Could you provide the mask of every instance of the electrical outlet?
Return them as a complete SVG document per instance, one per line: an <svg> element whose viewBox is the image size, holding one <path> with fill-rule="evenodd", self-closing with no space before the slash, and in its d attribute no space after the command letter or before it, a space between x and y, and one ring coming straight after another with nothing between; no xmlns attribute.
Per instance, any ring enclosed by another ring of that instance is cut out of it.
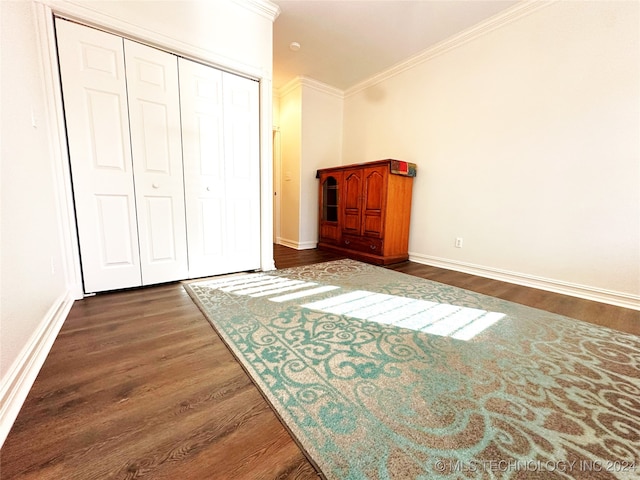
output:
<svg viewBox="0 0 640 480"><path fill-rule="evenodd" d="M455 247L458 248L462 248L463 242L463 238L461 237L456 237L455 242Z"/></svg>

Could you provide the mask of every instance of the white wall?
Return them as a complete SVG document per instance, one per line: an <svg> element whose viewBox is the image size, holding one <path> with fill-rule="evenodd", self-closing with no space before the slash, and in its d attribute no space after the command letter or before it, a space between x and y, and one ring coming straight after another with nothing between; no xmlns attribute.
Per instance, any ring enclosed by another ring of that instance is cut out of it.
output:
<svg viewBox="0 0 640 480"><path fill-rule="evenodd" d="M640 50L638 30L640 4L636 2L577 2L561 1L539 9L448 50L408 65L404 69L346 93L343 159L397 158L417 163L409 249L412 260L497 276L513 275L521 281L530 280L580 294L592 292L616 302L640 304ZM454 237L464 237L463 249L454 248Z"/></svg>
<svg viewBox="0 0 640 480"><path fill-rule="evenodd" d="M1 202L0 375L0 445L4 439L79 289L78 266L70 200L70 183L66 171L64 132L59 123L62 111L58 88L51 10L64 16L208 62L220 67L261 80L262 234L262 264L265 269L273 268L272 229L272 180L271 171L272 25L277 9L273 4L251 0L181 1L90 1L21 0L17 1L0 1L2 66L1 75L2 139ZM38 127L32 127L32 111Z"/></svg>
<svg viewBox="0 0 640 480"><path fill-rule="evenodd" d="M278 243L297 249L299 244L300 218L300 205L301 199L300 192L301 148L302 110L302 88L298 83L289 87L280 97L279 102L280 108L279 117L281 152L280 184L281 188L280 203L280 237L277 239Z"/></svg>
<svg viewBox="0 0 640 480"><path fill-rule="evenodd" d="M22 382L32 382L38 372L27 372L23 364L35 357L43 346L40 339L59 310L67 308L71 302L65 266L64 233L60 221L61 213L57 199L59 180L53 166L47 112L38 47L37 35L31 2L4 2L0 3L1 91L1 141L0 288L0 445L9 429L4 419L12 421L17 412L11 401Z"/></svg>
<svg viewBox="0 0 640 480"><path fill-rule="evenodd" d="M302 159L300 187L301 191L300 212L300 248L316 248L318 240L318 220L319 208L318 204L319 186L316 176L317 169L340 165L342 161L342 136L343 98L342 93L314 81L305 78L302 82Z"/></svg>
<svg viewBox="0 0 640 480"><path fill-rule="evenodd" d="M281 174L281 236L277 242L296 249L308 249L317 247L318 235L318 182L316 178L317 169L341 164L343 100L342 92L319 82L303 77L298 77L285 86L280 93L278 119L282 143Z"/></svg>

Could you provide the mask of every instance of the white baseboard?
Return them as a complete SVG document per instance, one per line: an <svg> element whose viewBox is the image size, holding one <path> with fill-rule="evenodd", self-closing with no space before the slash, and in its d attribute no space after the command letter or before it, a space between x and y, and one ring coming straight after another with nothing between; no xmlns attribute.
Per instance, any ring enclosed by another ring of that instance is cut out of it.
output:
<svg viewBox="0 0 640 480"><path fill-rule="evenodd" d="M299 250L313 249L317 247L317 242L297 242L278 237L276 241L277 244L281 245Z"/></svg>
<svg viewBox="0 0 640 480"><path fill-rule="evenodd" d="M515 284L567 295L631 309L640 310L640 295L636 295L577 284L525 274L487 267L425 255L409 253L409 260L414 262L489 278Z"/></svg>
<svg viewBox="0 0 640 480"><path fill-rule="evenodd" d="M69 290L53 304L30 339L1 382L0 387L0 447L2 446L53 344L74 302L73 291Z"/></svg>

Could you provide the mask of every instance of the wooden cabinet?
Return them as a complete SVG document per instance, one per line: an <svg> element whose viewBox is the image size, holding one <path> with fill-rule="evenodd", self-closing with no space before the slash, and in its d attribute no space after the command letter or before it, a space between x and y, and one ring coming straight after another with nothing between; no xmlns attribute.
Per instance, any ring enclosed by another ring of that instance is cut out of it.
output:
<svg viewBox="0 0 640 480"><path fill-rule="evenodd" d="M385 265L407 260L413 178L416 174L416 165L398 160L387 159L373 162L321 169L316 173L319 180L319 248L333 251L353 258L371 263Z"/></svg>

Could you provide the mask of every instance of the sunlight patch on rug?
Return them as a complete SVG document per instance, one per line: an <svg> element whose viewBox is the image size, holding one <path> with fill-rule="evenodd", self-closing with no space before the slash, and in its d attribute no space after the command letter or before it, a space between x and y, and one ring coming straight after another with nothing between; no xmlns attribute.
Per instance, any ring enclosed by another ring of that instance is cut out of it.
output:
<svg viewBox="0 0 640 480"><path fill-rule="evenodd" d="M448 336L460 340L469 340L504 317L504 314L477 309L408 298L359 290L311 303L303 304L302 307L340 315L347 315L351 317L441 336Z"/></svg>
<svg viewBox="0 0 640 480"><path fill-rule="evenodd" d="M239 295L247 295L255 298L278 294L295 290L307 289L301 292L271 298L272 301L285 301L327 291L333 290L340 287L326 286L315 288L309 287L316 287L318 283L299 280L291 280L284 278L258 273L251 274L240 274L202 282L201 284L210 288Z"/></svg>
<svg viewBox="0 0 640 480"><path fill-rule="evenodd" d="M441 336L448 336L460 340L470 340L505 316L501 313L402 297L395 295L382 294L361 290L351 292L330 297L322 300L301 305L306 308L398 327ZM307 297L339 289L341 287L330 285L320 286L315 282L308 282L265 274L248 274L202 282L202 285L237 295L247 295L253 297L268 297L269 301L278 303ZM295 289L297 292L278 295Z"/></svg>

